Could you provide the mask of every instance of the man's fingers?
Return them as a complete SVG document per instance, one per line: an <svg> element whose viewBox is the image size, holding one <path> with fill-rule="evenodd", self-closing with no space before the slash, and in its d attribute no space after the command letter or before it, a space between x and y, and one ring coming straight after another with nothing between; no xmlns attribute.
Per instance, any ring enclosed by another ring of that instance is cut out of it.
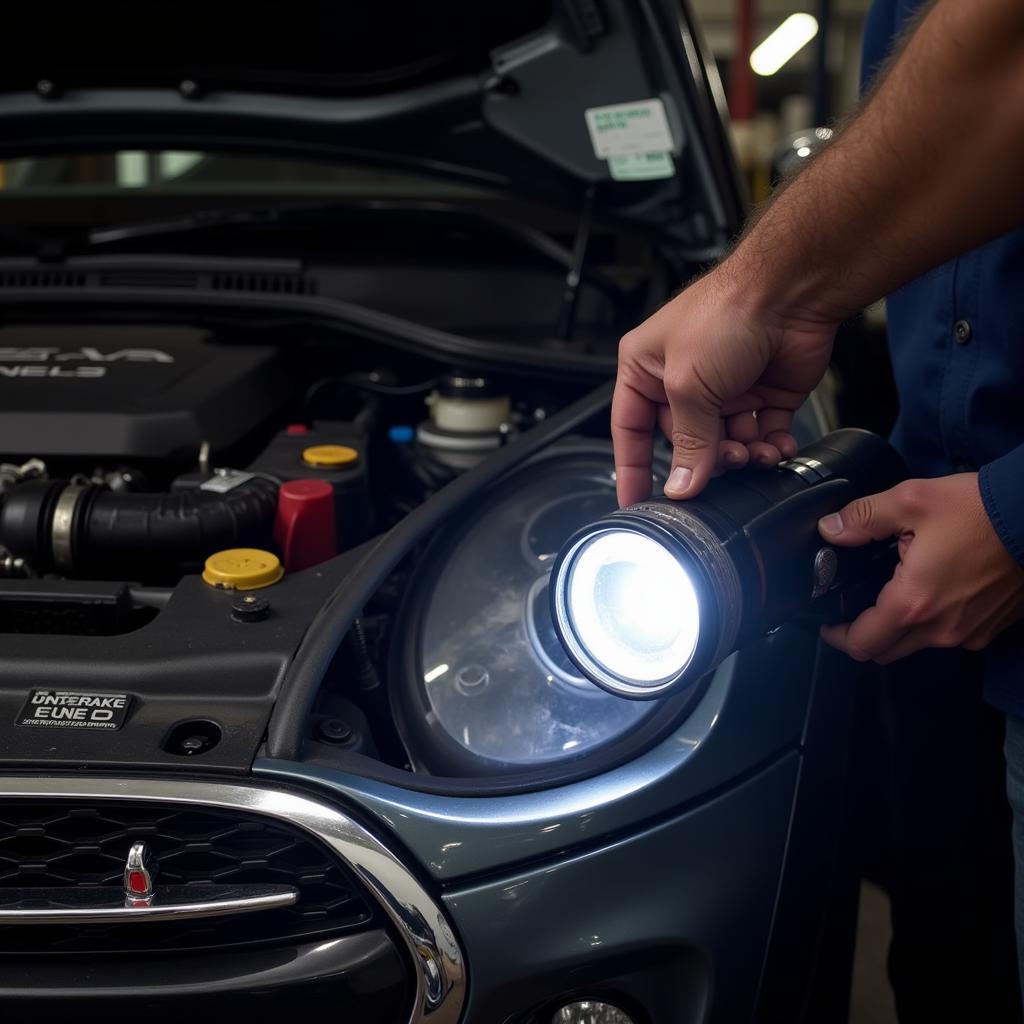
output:
<svg viewBox="0 0 1024 1024"><path fill-rule="evenodd" d="M793 412L788 409L771 406L767 406L758 412L757 419L760 439L766 440L775 433L789 434L792 426Z"/></svg>
<svg viewBox="0 0 1024 1024"><path fill-rule="evenodd" d="M873 654L871 659L882 665L887 665L924 649L952 646L950 644L938 642L933 630L927 626L906 630L895 642L885 649ZM822 627L822 637L832 645L845 650L841 643L834 643L826 634L826 630L839 630L850 627ZM980 650L985 644L974 644L969 640L962 645L969 649Z"/></svg>
<svg viewBox="0 0 1024 1024"><path fill-rule="evenodd" d="M876 605L866 610L852 622L822 627L821 636L830 645L844 652L856 661L876 660L882 657L906 637L910 630L900 624L901 617L892 613L892 609L897 593L898 584L891 581L881 591Z"/></svg>
<svg viewBox="0 0 1024 1024"><path fill-rule="evenodd" d="M615 456L617 497L621 507L648 498L651 492L651 468L653 449L653 430L658 410L657 404L623 382L620 374L613 396L611 415L611 431Z"/></svg>
<svg viewBox="0 0 1024 1024"><path fill-rule="evenodd" d="M746 446L748 459L753 465L764 467L774 466L784 458L792 457L797 451L796 442L788 432L793 414L787 410L778 408L762 408L756 411L749 409L728 415L726 419L726 431L729 438Z"/></svg>
<svg viewBox="0 0 1024 1024"><path fill-rule="evenodd" d="M788 459L793 457L798 452L798 445L796 440L791 434L778 431L774 431L765 437L765 442L773 445L779 452L783 459Z"/></svg>
<svg viewBox="0 0 1024 1024"><path fill-rule="evenodd" d="M909 481L884 492L859 498L836 513L823 517L819 522L819 534L831 543L843 546L859 546L874 540L884 540L911 528L917 505L913 485L919 481Z"/></svg>
<svg viewBox="0 0 1024 1024"><path fill-rule="evenodd" d="M749 453L746 446L734 441L724 440L719 442L718 449L718 465L725 469L739 469L744 467L749 459Z"/></svg>
<svg viewBox="0 0 1024 1024"><path fill-rule="evenodd" d="M799 448L791 433L793 413L790 409L768 406L758 412L757 421L760 439L767 444L772 446L779 452L780 458L792 458Z"/></svg>
<svg viewBox="0 0 1024 1024"><path fill-rule="evenodd" d="M742 412L728 416L726 420L726 429L729 438L744 445L748 445L760 439L757 416L750 409Z"/></svg>
<svg viewBox="0 0 1024 1024"><path fill-rule="evenodd" d="M705 391L695 374L691 373L681 380L665 380L666 393L672 416L672 428L670 439L673 449L672 469L665 487L666 495L675 499L694 497L702 491L715 470L718 457L721 422L719 406Z"/></svg>
<svg viewBox="0 0 1024 1024"><path fill-rule="evenodd" d="M861 614L853 623L822 626L820 632L822 639L831 646L859 662L880 660L885 651L901 640L904 634L898 631L887 631L888 635L880 638L872 636L872 627L878 627L879 632L889 625L880 615L875 607ZM851 639L850 633L858 623L862 623L857 636ZM865 646L865 640L863 636L866 628L869 632L867 643L875 642L870 646Z"/></svg>
<svg viewBox="0 0 1024 1024"><path fill-rule="evenodd" d="M782 457L780 452L775 446L762 441L756 441L748 445L751 464L763 468L769 468L778 464Z"/></svg>
<svg viewBox="0 0 1024 1024"><path fill-rule="evenodd" d="M915 653L926 648L932 648L937 646L926 629L921 628L910 631L899 641L875 659L879 664L886 665Z"/></svg>

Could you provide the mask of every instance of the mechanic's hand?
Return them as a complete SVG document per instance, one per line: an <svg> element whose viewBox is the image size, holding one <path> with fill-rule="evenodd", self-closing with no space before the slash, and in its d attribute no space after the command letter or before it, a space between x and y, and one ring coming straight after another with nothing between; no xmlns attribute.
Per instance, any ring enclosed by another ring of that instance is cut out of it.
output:
<svg viewBox="0 0 1024 1024"><path fill-rule="evenodd" d="M897 536L900 562L891 581L882 589L876 603L851 623L822 627L822 638L858 661L874 660L884 665L923 648L962 646L974 651L986 647L997 634L1024 616L1024 573L994 531L980 496L977 473L965 473L932 480L910 480L882 493L861 498L819 522L819 534L835 546L856 546Z"/></svg>
<svg viewBox="0 0 1024 1024"><path fill-rule="evenodd" d="M793 414L827 370L836 324L804 315L783 314L749 298L753 290L728 261L692 285L623 338L619 346L618 376L612 407L612 425L619 503L624 506L651 495L652 432L657 422L673 444L672 470L664 492L671 498L696 497L717 469L741 468L749 461L767 467L795 454L796 444L790 433Z"/></svg>

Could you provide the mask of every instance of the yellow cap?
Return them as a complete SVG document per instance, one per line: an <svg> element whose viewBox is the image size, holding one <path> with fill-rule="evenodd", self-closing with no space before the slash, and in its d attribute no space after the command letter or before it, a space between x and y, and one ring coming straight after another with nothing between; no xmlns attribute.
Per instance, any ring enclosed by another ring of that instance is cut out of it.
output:
<svg viewBox="0 0 1024 1024"><path fill-rule="evenodd" d="M282 578L284 571L278 558L271 552L249 548L237 548L217 552L207 558L202 576L206 584L223 589L240 590L254 590L274 584Z"/></svg>
<svg viewBox="0 0 1024 1024"><path fill-rule="evenodd" d="M359 454L357 450L349 446L332 444L325 444L308 447L303 451L303 460L308 466L332 469L336 469L353 464L358 460Z"/></svg>

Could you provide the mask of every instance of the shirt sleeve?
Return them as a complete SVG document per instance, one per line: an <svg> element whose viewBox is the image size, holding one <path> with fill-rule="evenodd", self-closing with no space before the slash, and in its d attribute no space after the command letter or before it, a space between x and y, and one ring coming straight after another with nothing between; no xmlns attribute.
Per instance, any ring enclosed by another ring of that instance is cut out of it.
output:
<svg viewBox="0 0 1024 1024"><path fill-rule="evenodd" d="M1024 566L1024 444L983 467L979 474L979 487L986 511L998 536L1019 564Z"/></svg>

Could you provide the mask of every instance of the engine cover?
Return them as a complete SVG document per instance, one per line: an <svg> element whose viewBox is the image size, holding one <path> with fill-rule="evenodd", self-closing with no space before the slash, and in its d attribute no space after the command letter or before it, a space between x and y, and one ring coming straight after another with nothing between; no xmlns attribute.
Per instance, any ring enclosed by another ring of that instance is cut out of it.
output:
<svg viewBox="0 0 1024 1024"><path fill-rule="evenodd" d="M64 325L0 327L0 457L87 456L129 458L194 458L202 442L209 442L214 453L229 447L261 423L288 398L287 373L274 347L218 343L207 331L190 327Z"/></svg>

